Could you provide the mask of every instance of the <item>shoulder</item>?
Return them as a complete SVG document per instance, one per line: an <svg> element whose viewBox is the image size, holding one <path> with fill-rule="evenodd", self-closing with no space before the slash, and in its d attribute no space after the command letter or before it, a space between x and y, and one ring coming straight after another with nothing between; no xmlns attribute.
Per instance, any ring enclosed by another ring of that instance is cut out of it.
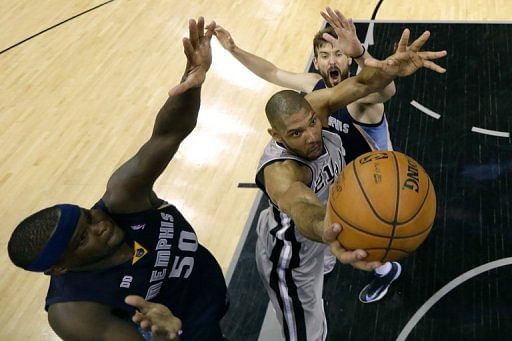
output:
<svg viewBox="0 0 512 341"><path fill-rule="evenodd" d="M312 81L314 78L314 85L311 91L311 92L314 91L326 88L327 86L323 78L320 74L314 73L310 73L311 75L315 75L314 77L312 76Z"/></svg>
<svg viewBox="0 0 512 341"><path fill-rule="evenodd" d="M105 193L100 201L102 209L110 214L125 214L144 213L156 209L162 205L165 201L159 198L153 190L148 195L134 196L131 192L120 190L114 193L110 191L105 192Z"/></svg>
<svg viewBox="0 0 512 341"><path fill-rule="evenodd" d="M265 178L270 178L285 182L292 181L298 181L306 183L309 183L311 177L311 173L310 169L306 164L294 159L285 159L276 161L266 166L264 170Z"/></svg>

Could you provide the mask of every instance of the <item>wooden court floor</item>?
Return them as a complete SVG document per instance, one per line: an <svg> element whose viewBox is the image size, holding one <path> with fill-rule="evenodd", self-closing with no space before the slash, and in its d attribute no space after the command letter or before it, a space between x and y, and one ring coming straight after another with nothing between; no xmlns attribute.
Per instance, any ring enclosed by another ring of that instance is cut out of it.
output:
<svg viewBox="0 0 512 341"><path fill-rule="evenodd" d="M6 252L7 241L15 225L32 211L60 202L72 202L84 206L92 205L103 193L107 179L114 169L134 153L149 135L157 111L165 100L167 90L179 81L184 67L181 39L186 33L187 18L203 15L209 20L214 19L230 31L239 46L265 58L286 69L302 72L311 51L311 39L322 23L319 11L329 5L356 19L369 19L379 1L291 1L283 0L213 1L117 0L109 2L91 0L34 2L25 0L4 0L0 4L0 75L0 208L3 226L0 230L0 261L3 266L1 280L0 340L58 340L48 325L43 307L49 278L24 272L11 265ZM258 79L245 70L214 41L214 61L203 90L202 105L198 127L182 145L174 160L156 184L155 192L176 205L194 226L202 243L208 247L227 272L258 191L238 188L239 183L252 182L257 161L268 138L263 110L266 101L278 88ZM512 20L512 3L508 0L449 0L417 1L383 0L376 17L380 20ZM68 21L10 49L13 45L56 24L103 3L101 7Z"/></svg>

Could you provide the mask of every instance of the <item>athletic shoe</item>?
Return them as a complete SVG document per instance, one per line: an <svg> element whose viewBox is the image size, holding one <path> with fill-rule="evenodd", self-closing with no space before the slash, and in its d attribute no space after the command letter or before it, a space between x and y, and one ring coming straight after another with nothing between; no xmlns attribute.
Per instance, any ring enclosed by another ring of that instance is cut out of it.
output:
<svg viewBox="0 0 512 341"><path fill-rule="evenodd" d="M359 300L363 303L371 303L379 300L383 298L386 294L391 283L395 281L400 275L401 271L401 265L397 262L391 262L392 267L390 271L386 275L380 276L374 272L375 277L370 284L366 285L361 291L359 295Z"/></svg>

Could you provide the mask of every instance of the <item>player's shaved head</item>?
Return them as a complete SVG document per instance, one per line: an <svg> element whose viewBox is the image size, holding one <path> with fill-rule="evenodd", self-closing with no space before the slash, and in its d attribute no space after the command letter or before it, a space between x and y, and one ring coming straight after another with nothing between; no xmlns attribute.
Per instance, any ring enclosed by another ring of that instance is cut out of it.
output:
<svg viewBox="0 0 512 341"><path fill-rule="evenodd" d="M305 108L308 109L310 108L309 104L302 95L292 90L282 90L273 95L266 104L265 110L267 118L272 128L276 130L282 130L284 127L283 119Z"/></svg>

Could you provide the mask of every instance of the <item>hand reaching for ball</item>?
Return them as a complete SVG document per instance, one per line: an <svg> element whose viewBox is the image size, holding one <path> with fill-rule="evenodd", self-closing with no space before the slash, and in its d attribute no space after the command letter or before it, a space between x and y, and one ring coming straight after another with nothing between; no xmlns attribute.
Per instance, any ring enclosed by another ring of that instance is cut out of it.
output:
<svg viewBox="0 0 512 341"><path fill-rule="evenodd" d="M349 264L358 269L366 271L372 271L383 264L377 261L369 262L363 260L367 255L366 251L359 249L351 251L344 249L336 237L342 232L342 227L336 223L330 224L326 221L322 238L324 243L328 245L332 254L343 264Z"/></svg>

